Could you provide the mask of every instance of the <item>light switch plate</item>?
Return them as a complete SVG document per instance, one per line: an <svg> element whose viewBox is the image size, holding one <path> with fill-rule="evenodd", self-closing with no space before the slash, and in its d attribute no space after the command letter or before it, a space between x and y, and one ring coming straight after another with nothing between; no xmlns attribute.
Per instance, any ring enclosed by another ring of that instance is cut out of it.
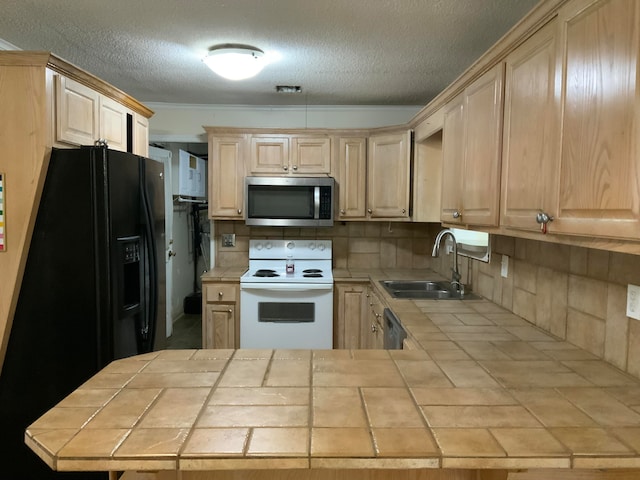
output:
<svg viewBox="0 0 640 480"><path fill-rule="evenodd" d="M506 255L502 255L501 266L501 277L506 278L508 277L509 261L509 257Z"/></svg>
<svg viewBox="0 0 640 480"><path fill-rule="evenodd" d="M638 320L640 320L640 286L628 284L627 295L627 311L626 313L628 317Z"/></svg>
<svg viewBox="0 0 640 480"><path fill-rule="evenodd" d="M222 234L222 246L225 247L234 247L236 243L235 234Z"/></svg>

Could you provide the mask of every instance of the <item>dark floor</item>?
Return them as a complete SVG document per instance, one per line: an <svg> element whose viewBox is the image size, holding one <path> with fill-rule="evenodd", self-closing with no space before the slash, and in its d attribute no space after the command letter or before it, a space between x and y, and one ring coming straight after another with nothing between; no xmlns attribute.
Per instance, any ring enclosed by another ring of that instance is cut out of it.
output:
<svg viewBox="0 0 640 480"><path fill-rule="evenodd" d="M167 349L179 349L202 348L202 333L201 314L185 314L173 323L172 335L167 338Z"/></svg>

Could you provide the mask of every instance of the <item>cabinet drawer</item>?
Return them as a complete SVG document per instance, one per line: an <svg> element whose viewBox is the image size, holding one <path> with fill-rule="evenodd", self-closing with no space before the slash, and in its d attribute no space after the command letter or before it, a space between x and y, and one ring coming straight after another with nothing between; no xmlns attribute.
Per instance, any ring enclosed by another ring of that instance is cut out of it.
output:
<svg viewBox="0 0 640 480"><path fill-rule="evenodd" d="M224 302L235 302L238 289L238 286L233 284L211 284L204 287L205 293L206 303Z"/></svg>

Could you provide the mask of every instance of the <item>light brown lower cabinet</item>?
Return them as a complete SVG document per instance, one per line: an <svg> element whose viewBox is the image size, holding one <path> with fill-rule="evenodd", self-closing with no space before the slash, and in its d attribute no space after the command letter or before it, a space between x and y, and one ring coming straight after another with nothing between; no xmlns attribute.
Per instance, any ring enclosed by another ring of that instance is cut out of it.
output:
<svg viewBox="0 0 640 480"><path fill-rule="evenodd" d="M336 297L334 317L334 348L341 349L353 349L366 348L361 345L361 325L368 311L367 295L367 284L349 283L336 283L335 286Z"/></svg>
<svg viewBox="0 0 640 480"><path fill-rule="evenodd" d="M203 348L234 348L236 339L235 332L235 305L214 304L210 304L206 306L203 324Z"/></svg>
<svg viewBox="0 0 640 480"><path fill-rule="evenodd" d="M384 349L384 327L383 314L385 305L371 287L368 287L367 293L368 307L367 314L364 321L361 325L362 328L361 333L361 348L376 349Z"/></svg>
<svg viewBox="0 0 640 480"><path fill-rule="evenodd" d="M382 349L384 344L383 317L384 304L367 283L336 283L335 288L336 293L334 332L334 347L340 349Z"/></svg>
<svg viewBox="0 0 640 480"><path fill-rule="evenodd" d="M238 299L239 286L237 283L203 282L202 348L228 349L239 348L239 322Z"/></svg>

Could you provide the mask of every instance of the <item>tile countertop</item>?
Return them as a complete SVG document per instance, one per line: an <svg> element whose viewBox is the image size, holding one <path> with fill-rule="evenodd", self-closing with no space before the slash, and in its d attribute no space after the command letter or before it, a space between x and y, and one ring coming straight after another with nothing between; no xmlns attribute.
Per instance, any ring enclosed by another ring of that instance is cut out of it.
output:
<svg viewBox="0 0 640 480"><path fill-rule="evenodd" d="M167 350L114 361L27 428L25 441L53 470L179 470L375 468L520 469L640 469L640 381L570 344L557 339L487 300L394 300L379 290L409 332L410 350ZM335 280L397 278L400 272L333 272Z"/></svg>

